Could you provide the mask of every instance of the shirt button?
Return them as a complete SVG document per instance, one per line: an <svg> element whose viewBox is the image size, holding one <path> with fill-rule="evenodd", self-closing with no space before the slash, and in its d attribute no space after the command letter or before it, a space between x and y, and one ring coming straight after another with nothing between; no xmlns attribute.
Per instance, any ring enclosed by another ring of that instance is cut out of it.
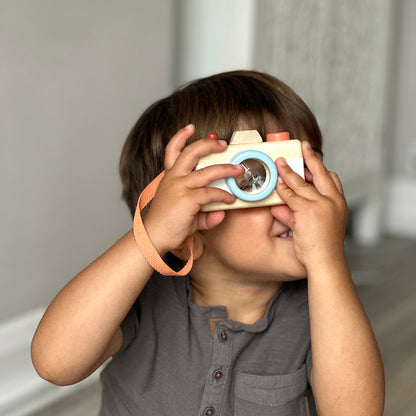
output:
<svg viewBox="0 0 416 416"><path fill-rule="evenodd" d="M204 409L203 416L211 416L215 415L215 409L212 407L208 407Z"/></svg>
<svg viewBox="0 0 416 416"><path fill-rule="evenodd" d="M223 377L223 372L220 370L218 369L214 371L213 375L215 380L218 381Z"/></svg>
<svg viewBox="0 0 416 416"><path fill-rule="evenodd" d="M228 334L226 330L222 330L219 334L218 336L220 341L224 343L227 342L228 338Z"/></svg>

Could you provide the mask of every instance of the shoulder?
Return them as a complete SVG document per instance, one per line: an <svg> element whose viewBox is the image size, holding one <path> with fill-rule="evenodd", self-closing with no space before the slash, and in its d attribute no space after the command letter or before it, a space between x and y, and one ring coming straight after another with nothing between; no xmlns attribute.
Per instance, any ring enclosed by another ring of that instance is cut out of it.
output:
<svg viewBox="0 0 416 416"><path fill-rule="evenodd" d="M300 339L308 340L310 336L309 321L309 310L308 299L307 282L305 278L303 281L289 282L284 284L278 297L270 312L271 330L279 333L282 331L289 340L292 336L298 343Z"/></svg>
<svg viewBox="0 0 416 416"><path fill-rule="evenodd" d="M187 305L188 281L188 277L164 276L156 272L155 272L143 290L137 301L142 304L148 301L154 302L157 298L163 301L167 299Z"/></svg>
<svg viewBox="0 0 416 416"><path fill-rule="evenodd" d="M146 311L152 314L163 313L172 313L177 312L180 310L187 311L188 307L188 299L189 277L165 276L158 273L154 272L149 281L138 298L135 303L134 308L140 315Z"/></svg>
<svg viewBox="0 0 416 416"><path fill-rule="evenodd" d="M187 321L188 311L187 299L188 297L188 277L173 277L163 276L155 272L151 277L149 281L123 321L121 326L124 339L122 351L138 336L139 331L142 333L155 332L155 326L165 325L172 326L172 320L179 322Z"/></svg>

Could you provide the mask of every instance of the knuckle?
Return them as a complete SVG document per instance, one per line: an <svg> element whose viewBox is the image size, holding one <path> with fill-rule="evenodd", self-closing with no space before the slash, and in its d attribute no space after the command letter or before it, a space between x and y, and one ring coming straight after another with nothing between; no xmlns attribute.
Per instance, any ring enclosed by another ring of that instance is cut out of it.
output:
<svg viewBox="0 0 416 416"><path fill-rule="evenodd" d="M288 188L287 187L286 197L288 198L292 198L296 196L296 194L292 189Z"/></svg>
<svg viewBox="0 0 416 416"><path fill-rule="evenodd" d="M206 187L203 188L204 198L204 200L208 203L217 201L221 201L226 199L222 191L216 188Z"/></svg>
<svg viewBox="0 0 416 416"><path fill-rule="evenodd" d="M215 192L215 188L209 187L203 187L201 188L204 195L208 197L212 197Z"/></svg>
<svg viewBox="0 0 416 416"><path fill-rule="evenodd" d="M195 170L194 174L198 176L203 179L208 178L210 176L209 173L209 169L205 168L201 168L203 169L199 169Z"/></svg>
<svg viewBox="0 0 416 416"><path fill-rule="evenodd" d="M200 199L204 201L204 204L206 200L207 201L211 202L211 199L213 199L213 192L214 188L208 187L202 187L198 189L198 198L202 198Z"/></svg>
<svg viewBox="0 0 416 416"><path fill-rule="evenodd" d="M306 189L310 187L311 185L307 182L303 180L299 180L297 184L298 188L304 189L304 188Z"/></svg>
<svg viewBox="0 0 416 416"><path fill-rule="evenodd" d="M322 166L320 170L320 174L327 177L330 177L331 175L330 171L329 171L324 167L326 166Z"/></svg>
<svg viewBox="0 0 416 416"><path fill-rule="evenodd" d="M193 155L195 153L194 150L193 146L191 145L187 145L189 146L185 146L181 153L186 156Z"/></svg>

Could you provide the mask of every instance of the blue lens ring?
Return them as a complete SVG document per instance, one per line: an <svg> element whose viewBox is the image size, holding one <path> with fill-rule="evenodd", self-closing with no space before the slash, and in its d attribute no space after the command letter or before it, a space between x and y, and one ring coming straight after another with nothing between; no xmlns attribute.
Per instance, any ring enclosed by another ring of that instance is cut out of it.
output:
<svg viewBox="0 0 416 416"><path fill-rule="evenodd" d="M231 161L232 164L239 164L245 160L250 159L255 159L259 160L265 164L269 172L269 181L265 188L261 192L249 194L240 189L237 184L235 178L231 177L226 178L227 184L234 195L238 198L244 201L258 201L263 199L270 195L276 186L278 175L277 169L273 160L266 154L260 151L254 150L246 150L236 155Z"/></svg>

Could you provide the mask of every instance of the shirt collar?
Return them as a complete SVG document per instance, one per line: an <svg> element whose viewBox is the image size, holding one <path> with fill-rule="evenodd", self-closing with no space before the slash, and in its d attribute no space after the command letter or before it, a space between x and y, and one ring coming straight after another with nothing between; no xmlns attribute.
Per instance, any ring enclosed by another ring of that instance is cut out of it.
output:
<svg viewBox="0 0 416 416"><path fill-rule="evenodd" d="M284 283L279 290L270 301L263 317L254 323L252 324L247 324L240 322L229 320L227 318L227 309L224 305L204 306L195 304L193 300L193 291L189 276L187 278L187 301L190 312L195 316L204 317L208 319L217 318L222 319L225 326L234 332L242 331L250 333L258 333L267 329L273 319L278 300L285 291L286 286Z"/></svg>

